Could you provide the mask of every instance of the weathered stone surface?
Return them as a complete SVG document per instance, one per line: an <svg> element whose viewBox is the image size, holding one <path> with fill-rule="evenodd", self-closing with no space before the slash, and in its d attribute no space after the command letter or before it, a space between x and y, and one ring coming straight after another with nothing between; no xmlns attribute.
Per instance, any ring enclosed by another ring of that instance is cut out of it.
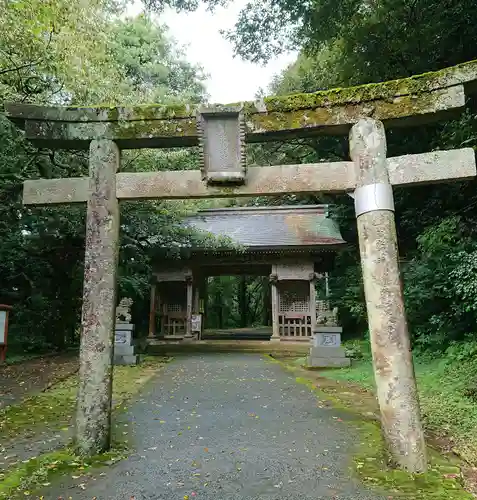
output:
<svg viewBox="0 0 477 500"><path fill-rule="evenodd" d="M317 191L313 188L321 187L323 191L333 192L343 190L347 185L350 189L353 184L352 162L321 163L319 164L290 165L266 167L253 167L248 169L245 185L229 187L217 187L207 186L202 180L200 171L196 170L176 172L172 171L166 172L124 173L118 174L118 194L125 199L164 197L170 199L191 198L228 197L260 195L271 195L282 194L286 192L304 192Z"/></svg>
<svg viewBox="0 0 477 500"><path fill-rule="evenodd" d="M139 355L135 354L130 354L132 355L121 355L117 356L115 355L113 360L115 365L135 365L139 364L140 360L140 359Z"/></svg>
<svg viewBox="0 0 477 500"><path fill-rule="evenodd" d="M310 357L327 358L343 358L347 356L344 350L341 346L312 346L310 349Z"/></svg>
<svg viewBox="0 0 477 500"><path fill-rule="evenodd" d="M119 236L119 208L116 196L116 174L119 164L120 153L115 143L107 140L94 140L90 147L90 196L87 207L85 264L80 357L79 385L76 426L76 443L79 454L92 455L109 448L110 438L113 338L115 324L116 282Z"/></svg>
<svg viewBox="0 0 477 500"><path fill-rule="evenodd" d="M259 167L249 168L245 185L233 187L213 187L205 185L199 170L134 173L118 173L116 177L117 198L125 200L144 199L172 199L252 196L254 195L269 196L291 193L302 194L306 193L352 191L357 186L352 162L325 163ZM390 183L395 186L435 183L456 179L464 180L475 177L476 173L475 155L472 147L454 150L426 153L389 158L387 161ZM86 202L89 196L89 179L85 178L75 178L28 180L24 182L23 202L27 205L38 205Z"/></svg>
<svg viewBox="0 0 477 500"><path fill-rule="evenodd" d="M115 357L119 356L128 355L133 355L135 354L136 346L135 346L131 344L115 344L114 347L114 355Z"/></svg>
<svg viewBox="0 0 477 500"><path fill-rule="evenodd" d="M351 359L344 357L315 357L309 356L307 359L307 366L311 368L340 368L349 367L351 364Z"/></svg>
<svg viewBox="0 0 477 500"><path fill-rule="evenodd" d="M120 328L116 327L114 341L115 345L132 345L133 341L132 338L132 334L133 328ZM135 325L124 325L127 327L132 327Z"/></svg>
<svg viewBox="0 0 477 500"><path fill-rule="evenodd" d="M421 424L418 398L406 318L404 310L402 287L399 270L397 242L394 214L391 210L375 210L360 215L357 219L360 252L371 343L377 390L383 431L393 461L400 466L413 472L421 472L427 470L426 448ZM356 165L357 186L361 186L379 183L389 183L386 161L386 141L384 128L381 123L371 119L365 119L358 122L353 128L350 135L350 154Z"/></svg>
<svg viewBox="0 0 477 500"><path fill-rule="evenodd" d="M36 205L86 202L89 198L90 188L89 178L84 177L78 178L42 179L30 180L24 181L23 194L23 202L25 205L34 204Z"/></svg>
<svg viewBox="0 0 477 500"><path fill-rule="evenodd" d="M199 108L197 119L199 138L201 171L205 180L210 184L241 184L245 181L246 165L245 134L245 124L241 105L232 107L214 106L207 106Z"/></svg>
<svg viewBox="0 0 477 500"><path fill-rule="evenodd" d="M265 98L259 102L243 102L246 138L248 142L279 139L285 137L305 136L310 133L343 134L360 118L371 116L393 126L404 126L432 121L440 118L438 113L461 109L465 103L464 85L477 79L477 62L470 63L445 70L400 80L318 92ZM129 108L117 107L80 108L64 107L50 108L40 106L6 103L7 116L17 123L24 124L27 138L47 145L58 141L64 148L76 148L87 147L88 141L97 138L105 138L115 140L121 148L190 146L198 143L196 116L197 106L172 106L168 107L153 105L138 106Z"/></svg>
<svg viewBox="0 0 477 500"><path fill-rule="evenodd" d="M134 329L134 324L122 323L117 322L116 324L114 350L114 356L113 361L115 365L135 365L139 363L139 358L136 352L136 348L132 336Z"/></svg>
<svg viewBox="0 0 477 500"><path fill-rule="evenodd" d="M424 93L360 102L309 108L305 106L274 111L273 107L266 113L253 111L246 115L245 134L246 142L256 142L306 136L311 132L321 134L342 135L348 132L352 124L362 117L374 116L396 127L433 122L439 118L439 113L462 108L465 104L465 95L462 85ZM183 118L153 119L93 122L85 122L80 118L83 111L79 111L78 120L74 122L28 120L25 125L26 137L46 147L58 142L65 149L72 148L83 149L91 139L98 137L114 140L120 147L126 149L164 147L193 146L198 144L197 124L195 117Z"/></svg>
<svg viewBox="0 0 477 500"><path fill-rule="evenodd" d="M313 333L312 343L314 347L325 346L323 347L329 346L334 348L341 346L341 337L342 327L321 327L321 331L317 331L317 328L314 329L314 335Z"/></svg>
<svg viewBox="0 0 477 500"><path fill-rule="evenodd" d="M399 157L387 158L387 164L388 174L391 185L396 186L425 184L430 184L443 182L447 182L452 179L466 180L475 177L477 175L475 153L472 147L445 151L436 151L428 153L405 155Z"/></svg>
<svg viewBox="0 0 477 500"><path fill-rule="evenodd" d="M115 315L117 327L120 327L125 324L132 326L130 323L131 319L131 308L133 304L133 300L129 298L125 297L121 299L119 304L116 308L116 317Z"/></svg>
<svg viewBox="0 0 477 500"><path fill-rule="evenodd" d="M314 328L314 333L317 333L321 334L325 333L340 334L342 333L342 327L338 326L331 326L319 325Z"/></svg>
<svg viewBox="0 0 477 500"><path fill-rule="evenodd" d="M129 333L135 330L135 325L130 323L124 323L116 322L116 326L115 331L118 332L127 332Z"/></svg>

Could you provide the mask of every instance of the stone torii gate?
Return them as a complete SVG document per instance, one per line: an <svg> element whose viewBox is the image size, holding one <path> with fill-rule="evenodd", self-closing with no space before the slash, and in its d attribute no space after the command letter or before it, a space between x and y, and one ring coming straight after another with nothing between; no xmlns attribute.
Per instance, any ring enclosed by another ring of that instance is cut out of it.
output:
<svg viewBox="0 0 477 500"><path fill-rule="evenodd" d="M464 110L466 95L475 91L477 79L476 61L433 73L385 83L299 95L267 98L255 103L199 109L187 106L162 107L156 106L97 108L48 107L20 104L5 104L7 116L25 130L26 138L41 147L89 149L90 177L28 180L24 184L24 204L87 203L86 244L79 386L76 434L78 451L92 455L109 447L111 407L112 358L117 261L119 238L119 200L225 197L277 195L285 193L347 192L354 195L370 334L382 426L392 460L400 466L414 472L426 471L427 463L399 271L392 187L473 178L476 174L474 151L469 148L387 158L385 128L417 125L443 119ZM351 161L246 168L244 142L257 142L323 134L349 134ZM134 173L118 172L121 149L173 147L184 147L201 144L203 154L199 170Z"/></svg>

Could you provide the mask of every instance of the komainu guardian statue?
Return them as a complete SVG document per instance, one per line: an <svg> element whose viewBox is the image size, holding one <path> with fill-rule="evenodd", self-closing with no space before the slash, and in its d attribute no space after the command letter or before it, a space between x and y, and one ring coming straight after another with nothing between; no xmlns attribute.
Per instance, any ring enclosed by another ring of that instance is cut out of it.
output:
<svg viewBox="0 0 477 500"><path fill-rule="evenodd" d="M120 302L116 309L116 323L131 323L131 317L130 310L133 304L133 300L129 298L123 298Z"/></svg>

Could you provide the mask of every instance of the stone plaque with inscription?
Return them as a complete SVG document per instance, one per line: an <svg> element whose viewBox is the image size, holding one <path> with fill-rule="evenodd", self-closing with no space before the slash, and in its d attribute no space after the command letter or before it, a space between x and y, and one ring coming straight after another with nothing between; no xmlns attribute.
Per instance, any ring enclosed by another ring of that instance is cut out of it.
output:
<svg viewBox="0 0 477 500"><path fill-rule="evenodd" d="M316 347L324 346L331 347L339 347L341 344L341 333L315 333L313 337L313 346Z"/></svg>

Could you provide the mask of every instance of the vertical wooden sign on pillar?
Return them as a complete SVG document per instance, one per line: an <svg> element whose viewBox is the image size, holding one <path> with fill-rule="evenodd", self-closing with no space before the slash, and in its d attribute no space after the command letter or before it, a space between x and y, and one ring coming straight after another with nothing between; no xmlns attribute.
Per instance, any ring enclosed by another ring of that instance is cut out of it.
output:
<svg viewBox="0 0 477 500"><path fill-rule="evenodd" d="M117 264L119 241L119 206L116 194L116 173L119 167L120 153L116 144L110 140L92 140L90 146L90 191L87 207L85 259L79 382L76 427L76 444L79 453L89 455L101 452L109 448L110 438L113 345L115 321Z"/></svg>
<svg viewBox="0 0 477 500"><path fill-rule="evenodd" d="M350 153L355 165L358 184L354 194L362 269L375 376L383 431L392 460L398 465L412 472L423 472L427 470L426 450L422 426L409 336L403 301L402 285L400 277L392 188L389 181L386 156L386 140L384 127L381 122L369 118L361 120L352 127L350 137Z"/></svg>

